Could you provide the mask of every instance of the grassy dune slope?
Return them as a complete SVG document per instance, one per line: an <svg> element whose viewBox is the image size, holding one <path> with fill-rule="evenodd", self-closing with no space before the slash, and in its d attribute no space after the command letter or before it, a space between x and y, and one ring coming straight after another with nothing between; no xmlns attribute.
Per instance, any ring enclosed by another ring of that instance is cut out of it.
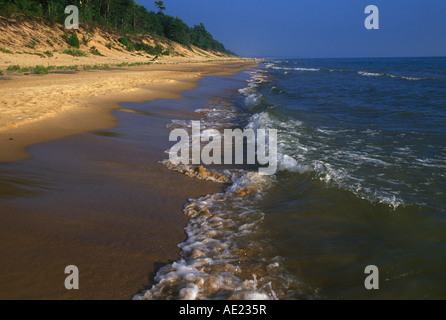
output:
<svg viewBox="0 0 446 320"><path fill-rule="evenodd" d="M192 46L187 47L166 39L157 38L147 35L127 35L105 29L101 27L86 27L81 25L79 30L66 30L63 25L49 22L43 19L20 16L14 19L0 18L0 73L25 72L45 73L49 70L56 69L77 69L106 68L114 66L127 66L153 63L200 62L218 60L230 60L236 57L225 54L206 51ZM128 40L133 44L143 44L153 48L158 45L164 54L158 55L143 50L137 51L123 44ZM79 49L68 44L68 39L74 31L77 35L80 45ZM34 68L41 65L40 70ZM127 37L126 41L119 40Z"/></svg>

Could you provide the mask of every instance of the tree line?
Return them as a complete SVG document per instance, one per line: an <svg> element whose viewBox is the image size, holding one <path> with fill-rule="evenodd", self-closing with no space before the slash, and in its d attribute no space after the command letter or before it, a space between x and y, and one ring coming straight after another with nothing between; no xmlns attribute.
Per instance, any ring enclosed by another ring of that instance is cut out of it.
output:
<svg viewBox="0 0 446 320"><path fill-rule="evenodd" d="M79 10L79 18L81 23L88 25L99 25L115 31L133 34L145 34L168 39L187 46L193 45L205 50L209 50L219 52L232 54L206 30L205 26L201 23L190 28L182 19L165 14L165 7L163 1L155 1L156 12L152 10L148 11L144 6L140 5L133 0L0 0L0 15L8 17L18 13L22 13L27 15L40 17L54 22L63 23L67 15L64 12L65 7L69 5L76 5Z"/></svg>

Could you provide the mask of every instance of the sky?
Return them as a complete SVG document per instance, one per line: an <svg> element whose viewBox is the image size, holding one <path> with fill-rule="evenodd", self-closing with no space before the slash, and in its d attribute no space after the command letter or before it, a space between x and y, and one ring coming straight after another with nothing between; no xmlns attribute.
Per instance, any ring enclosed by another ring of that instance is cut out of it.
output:
<svg viewBox="0 0 446 320"><path fill-rule="evenodd" d="M164 0L167 15L177 16L190 26L202 23L215 39L223 43L226 48L241 56L252 57L338 58L343 57L399 57L446 56L446 0L440 0ZM379 11L379 29L366 30L364 22L369 14L363 13L368 5L375 5ZM147 9L156 11L153 0L136 0L139 4L144 5Z"/></svg>

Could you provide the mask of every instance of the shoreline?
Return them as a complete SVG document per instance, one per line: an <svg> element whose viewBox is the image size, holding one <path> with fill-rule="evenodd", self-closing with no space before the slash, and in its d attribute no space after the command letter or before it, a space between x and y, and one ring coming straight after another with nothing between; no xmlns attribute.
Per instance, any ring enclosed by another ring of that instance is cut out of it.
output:
<svg viewBox="0 0 446 320"><path fill-rule="evenodd" d="M5 162L25 160L29 157L25 149L32 145L72 135L94 130L109 129L116 125L115 118L110 114L114 110L120 108L119 102L143 102L158 99L176 99L181 98L181 92L195 88L202 77L207 75L228 76L255 65L254 61L243 60L236 62L223 61L219 62L207 62L141 66L117 70L95 71L84 71L73 74L50 74L43 76L17 76L11 80L4 80L1 87L2 99L0 103L0 122L0 162ZM24 115L29 118L23 120Z"/></svg>
<svg viewBox="0 0 446 320"><path fill-rule="evenodd" d="M178 259L180 250L177 245L185 239L185 227L188 221L182 210L188 199L222 191L222 185L190 178L168 169L161 164L168 139L168 130L165 126L172 118L193 116L192 111L196 106L192 97L211 91L197 91L205 75L228 76L248 69L246 64L224 64L205 69L196 64L183 66L181 73L191 81L178 81L169 91L169 82L161 84L156 91L143 87L124 96L118 94L90 102L95 106L91 113L85 109L70 112L23 126L24 132L33 133L26 150L17 148L15 155L22 155L24 161L12 161L0 163L0 250L5 258L0 265L0 298L7 299L128 299L150 287L158 268ZM67 291L63 285L66 276L63 272L66 265L77 265L80 270L80 291ZM133 101L147 101L148 93L157 97L151 101L157 105L149 117L133 112L131 107L126 107ZM92 132L92 130L111 130L123 136L123 140ZM45 127L52 121L57 135L53 131L44 136ZM67 128L62 126L74 120L83 124ZM213 91L220 92L221 87L213 81ZM165 70L166 80L174 71ZM99 124L93 114L102 117ZM193 104L188 107L180 106L185 103ZM45 143L31 143L45 139ZM119 111L120 125L116 122ZM127 106L119 106L116 101Z"/></svg>

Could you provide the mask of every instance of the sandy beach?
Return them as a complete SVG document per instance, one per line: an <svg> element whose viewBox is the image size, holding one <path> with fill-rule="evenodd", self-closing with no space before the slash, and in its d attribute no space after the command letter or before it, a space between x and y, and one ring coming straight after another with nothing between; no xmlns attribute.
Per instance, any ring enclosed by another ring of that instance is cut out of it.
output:
<svg viewBox="0 0 446 320"><path fill-rule="evenodd" d="M140 102L164 98L180 98L179 93L183 91L193 89L202 75L228 75L236 72L252 64L252 62L222 62L207 63L175 63L134 67L124 69L89 71L78 72L73 74L53 73L46 76L13 74L3 78L0 82L1 97L0 102L0 161L12 161L25 159L27 155L23 148L30 145L90 130L110 127L114 125L114 120L109 111L119 107L117 102Z"/></svg>
<svg viewBox="0 0 446 320"><path fill-rule="evenodd" d="M112 112L119 112L125 121L139 122L137 112L118 104L124 102L140 102L161 99L180 99L184 91L195 89L204 75L228 76L253 66L254 62L241 60L232 62L175 63L70 73L52 73L45 76L9 74L0 81L0 177L0 251L3 258L0 267L0 299L128 299L148 286L158 268L178 258L179 250L176 245L185 239L184 229L187 219L181 211L187 199L219 191L222 185L192 179L169 170L160 164L168 143L168 131L165 126L174 117L194 117L194 113L175 106L162 110L164 103L154 111L155 116L145 120L142 133L135 128L131 136L148 135L144 146L105 138L110 133L105 130L117 127L116 117ZM64 267L73 264L80 268L80 290L67 291L64 287Z"/></svg>
<svg viewBox="0 0 446 320"><path fill-rule="evenodd" d="M92 0L78 1L0 0L0 300L108 300L149 301L166 318L247 314L274 318L285 310L282 301L296 312L293 301L338 300L446 300L446 46L445 1L336 1L290 1L272 2L151 0Z"/></svg>

